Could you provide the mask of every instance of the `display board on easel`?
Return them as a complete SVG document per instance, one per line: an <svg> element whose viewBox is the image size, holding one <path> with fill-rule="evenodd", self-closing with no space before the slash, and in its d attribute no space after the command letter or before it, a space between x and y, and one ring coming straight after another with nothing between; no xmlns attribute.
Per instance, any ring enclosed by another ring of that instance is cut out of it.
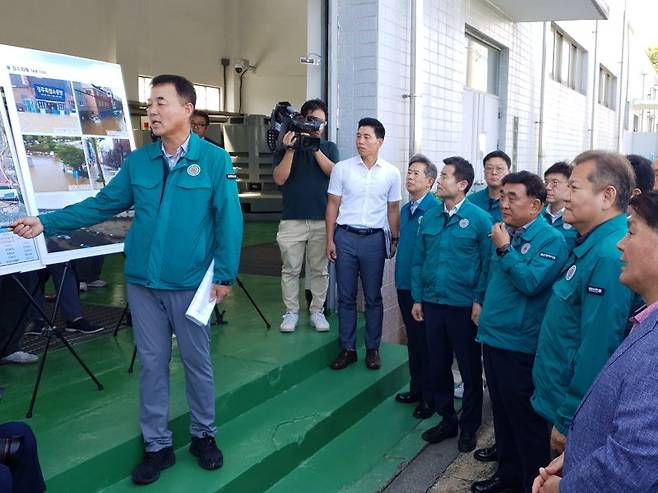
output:
<svg viewBox="0 0 658 493"><path fill-rule="evenodd" d="M135 147L129 116L128 105L120 65L65 55L0 45L0 87L4 92L7 112L2 104L2 126L7 147L3 149L0 179L0 225L5 225L21 215L35 215L57 210L96 194L117 174L126 157ZM123 214L101 224L46 239L42 235L34 240L19 239L6 229L0 229L0 274L31 270L53 263L122 251L124 238L130 223L130 214Z"/></svg>

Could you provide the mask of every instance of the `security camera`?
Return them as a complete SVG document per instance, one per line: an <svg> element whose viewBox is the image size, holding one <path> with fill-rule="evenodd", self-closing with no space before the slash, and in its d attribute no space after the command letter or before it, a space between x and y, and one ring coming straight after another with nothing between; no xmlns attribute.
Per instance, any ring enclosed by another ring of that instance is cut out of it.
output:
<svg viewBox="0 0 658 493"><path fill-rule="evenodd" d="M235 64L234 67L235 72L239 75L251 69L252 70L256 68L254 67L253 67L249 64L249 60L247 59L237 59Z"/></svg>

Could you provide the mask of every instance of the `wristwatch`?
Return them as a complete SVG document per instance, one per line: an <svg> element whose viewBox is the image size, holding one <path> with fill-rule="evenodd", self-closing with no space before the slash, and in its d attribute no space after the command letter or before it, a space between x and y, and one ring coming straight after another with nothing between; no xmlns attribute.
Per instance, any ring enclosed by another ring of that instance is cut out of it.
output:
<svg viewBox="0 0 658 493"><path fill-rule="evenodd" d="M496 249L496 254L501 258L508 254L512 249L510 242L502 247Z"/></svg>
<svg viewBox="0 0 658 493"><path fill-rule="evenodd" d="M217 284L224 286L231 286L233 284L232 281L231 281L221 280L223 281L219 281Z"/></svg>

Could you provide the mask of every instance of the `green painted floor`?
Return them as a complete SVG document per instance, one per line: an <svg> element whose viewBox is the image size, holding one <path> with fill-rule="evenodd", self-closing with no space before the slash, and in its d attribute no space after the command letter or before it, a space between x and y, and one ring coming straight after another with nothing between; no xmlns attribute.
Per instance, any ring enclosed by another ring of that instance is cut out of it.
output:
<svg viewBox="0 0 658 493"><path fill-rule="evenodd" d="M106 388L99 392L65 348L54 349L49 355L33 418L28 421L37 435L41 462L50 493L72 493L140 491L149 492L295 492L378 491L425 445L418 435L437 420L422 422L411 417L411 407L394 403L393 396L408 384L406 347L384 344L381 348L383 366L378 372L365 369L362 346L359 362L338 373L326 367L337 351L337 319L330 317L332 331L322 334L312 329L304 315L296 333L282 335L277 329L282 309L278 277L240 275L243 282L274 326L268 331L240 288L235 290L223 304L229 324L213 327L212 353L217 393L218 443L225 455L224 468L211 472L200 469L187 450L189 417L185 398L183 370L176 350L170 368L170 421L178 464L166 471L155 485L137 488L129 480L130 471L141 458L141 439L138 427L138 375L126 373L134 347L131 330L121 330L116 338L106 334L74 346ZM24 419L37 367L2 366L0 376L7 393L0 403L0 422ZM110 286L83 294L85 302L123 306L125 299L120 255L107 257L103 277ZM250 230L251 237L272 240L271 225L258 225Z"/></svg>

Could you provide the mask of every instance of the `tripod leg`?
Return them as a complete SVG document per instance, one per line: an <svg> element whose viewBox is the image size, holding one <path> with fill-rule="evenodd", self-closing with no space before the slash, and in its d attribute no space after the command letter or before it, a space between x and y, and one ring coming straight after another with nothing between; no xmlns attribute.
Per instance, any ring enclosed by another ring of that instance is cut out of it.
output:
<svg viewBox="0 0 658 493"><path fill-rule="evenodd" d="M97 379L91 371L86 365L66 339L60 332L56 330L55 332L56 336L60 339L82 367L97 386L98 390L103 390L103 386Z"/></svg>
<svg viewBox="0 0 658 493"><path fill-rule="evenodd" d="M254 300L246 289L242 282L241 281L238 276L236 280L239 286L243 291L258 313L259 315L266 325L267 329L271 329L271 325L266 318L259 308Z"/></svg>
<svg viewBox="0 0 658 493"><path fill-rule="evenodd" d="M128 372L132 374L134 370L134 365L136 360L137 350L137 349L135 345Z"/></svg>
<svg viewBox="0 0 658 493"><path fill-rule="evenodd" d="M33 410L35 403L42 376L43 371L47 357L51 340L51 334L49 333L47 337L47 340L44 352L41 358L38 370L37 379L36 379L31 400L28 411L27 410L26 418L31 418L33 414Z"/></svg>
<svg viewBox="0 0 658 493"><path fill-rule="evenodd" d="M126 316L129 306L127 302L118 321L114 329L113 336L116 337L120 326Z"/></svg>

